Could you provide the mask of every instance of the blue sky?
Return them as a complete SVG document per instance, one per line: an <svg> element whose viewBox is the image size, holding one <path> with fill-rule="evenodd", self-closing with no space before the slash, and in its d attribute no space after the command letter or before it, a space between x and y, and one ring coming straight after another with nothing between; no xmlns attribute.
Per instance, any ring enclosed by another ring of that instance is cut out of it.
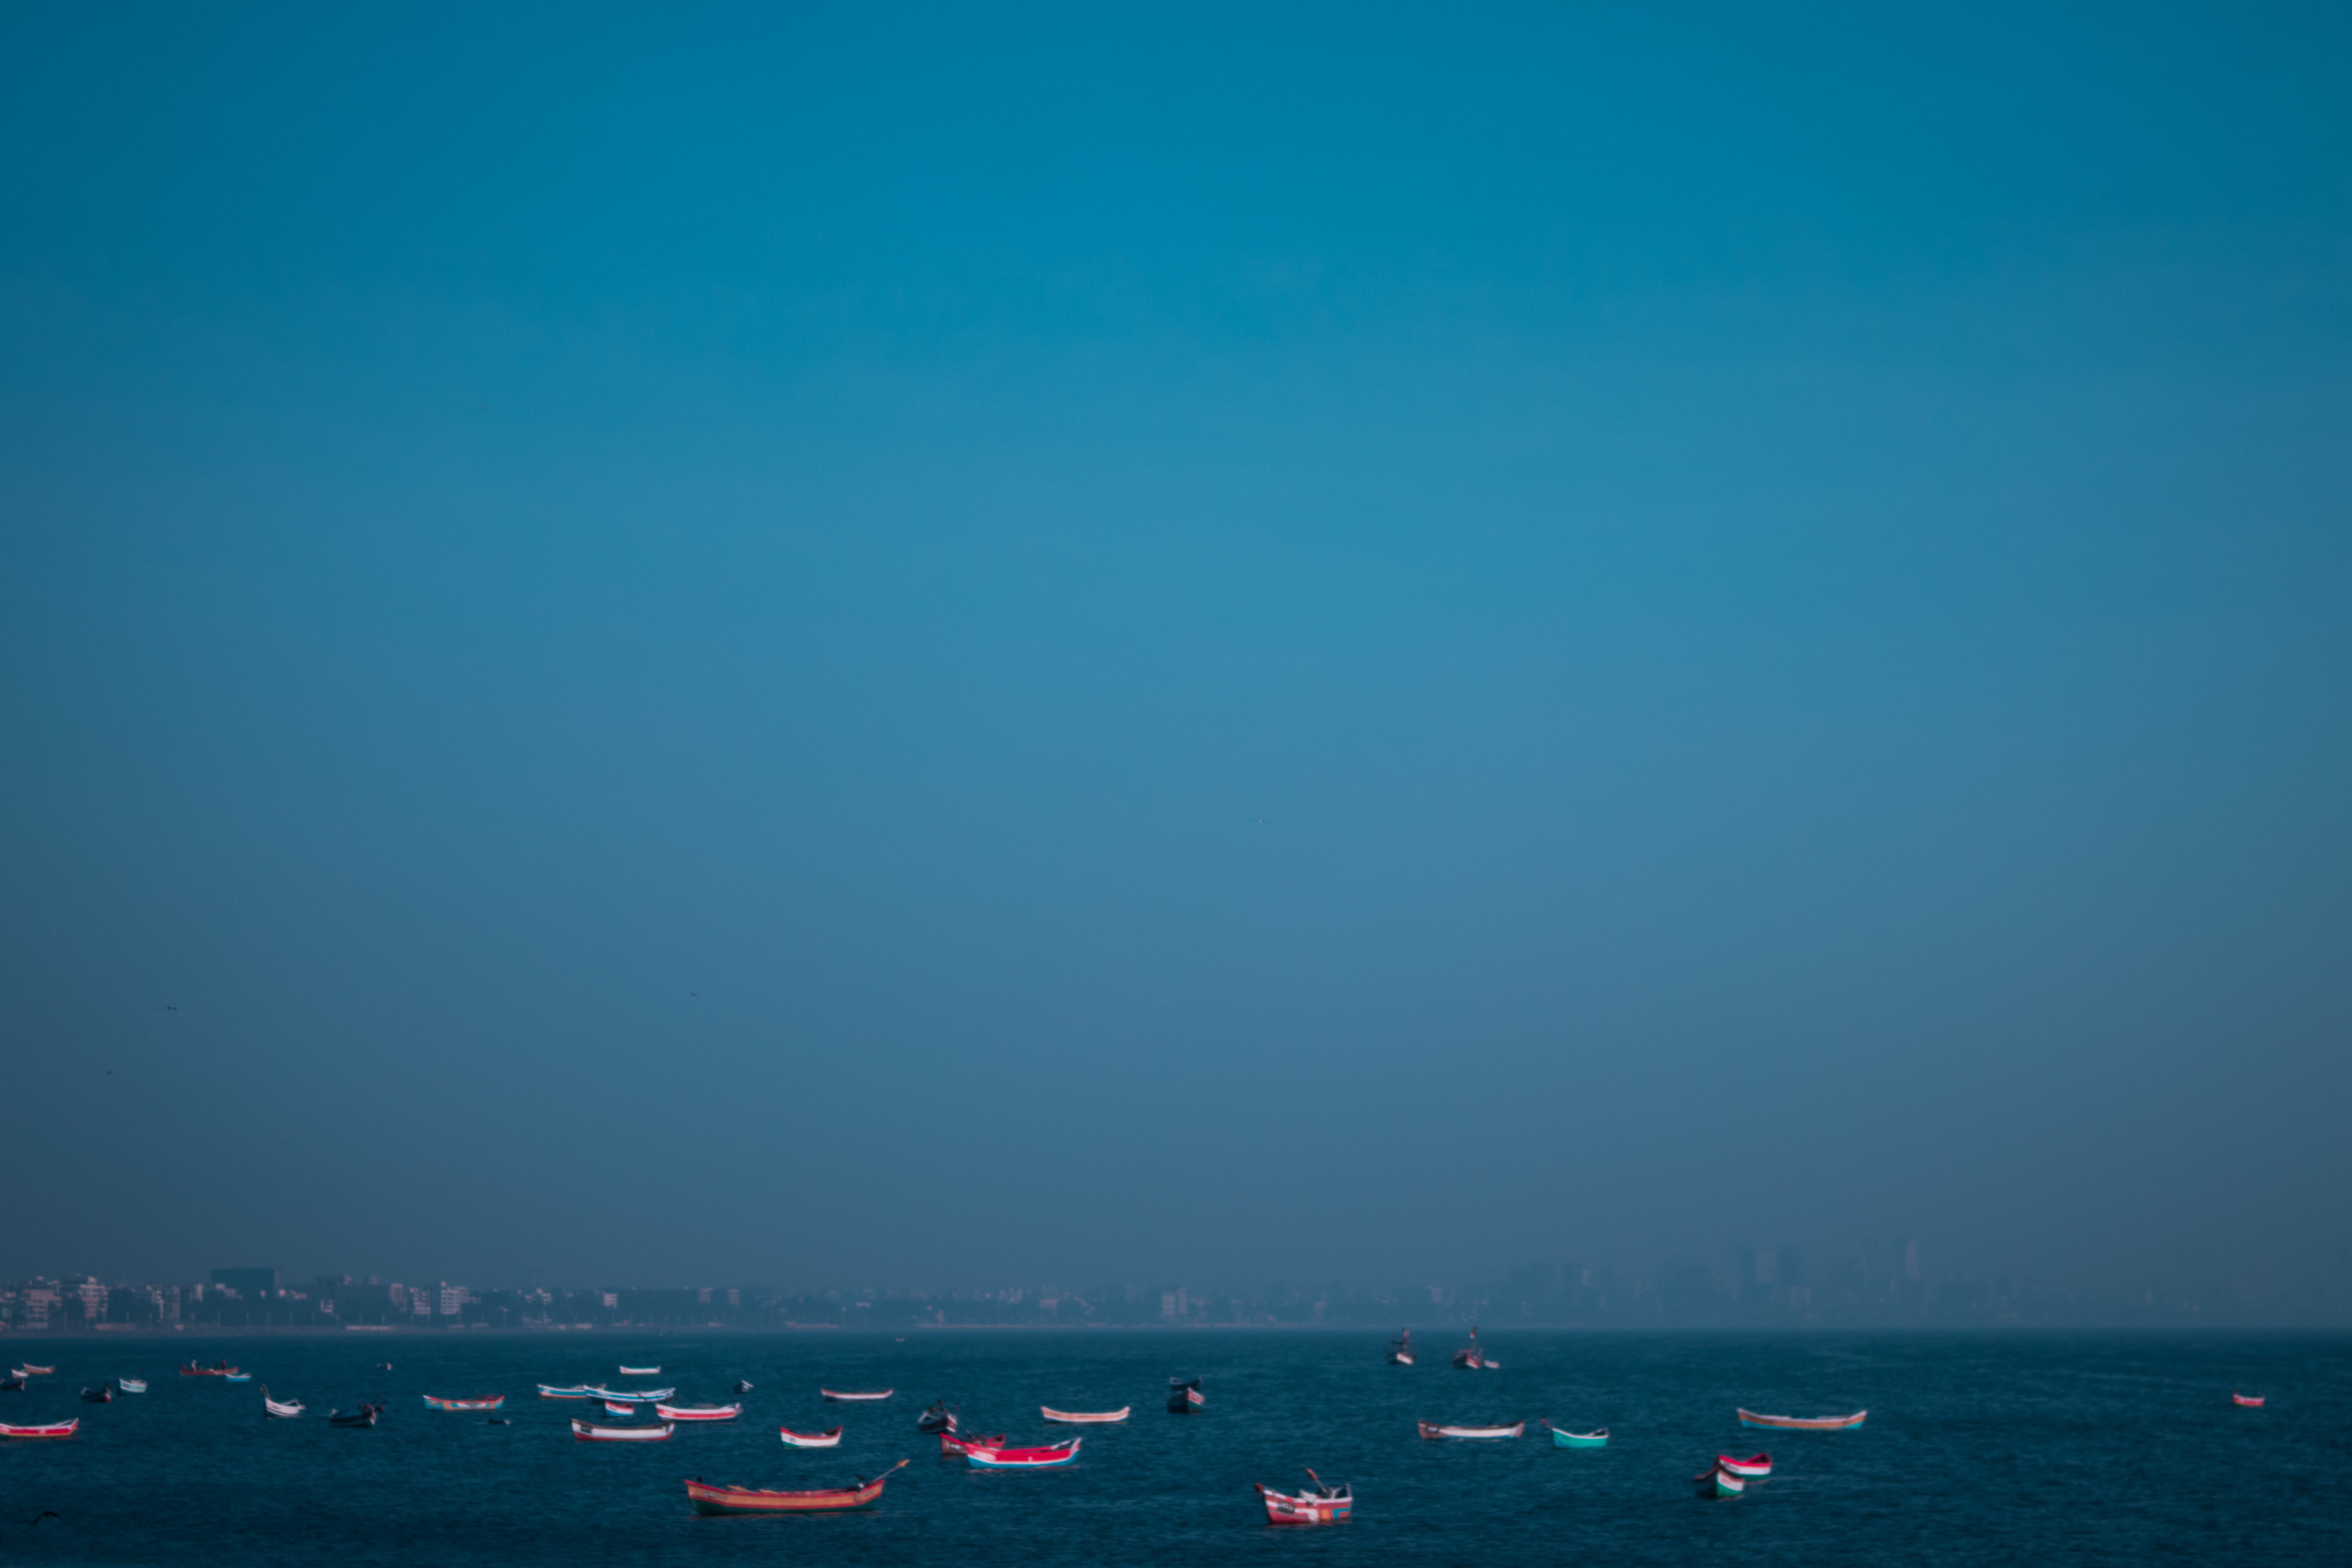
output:
<svg viewBox="0 0 2352 1568"><path fill-rule="evenodd" d="M1027 1279L1475 1278L1527 1258L1709 1258L1743 1244L1916 1235L1953 1262L2099 1280L2228 1273L2265 1257L2345 1279L2347 928L2347 350L2352 347L2352 51L2340 16L2263 8L1524 8L172 10L19 6L0 26L0 1027L33 1186L0 1268L191 1269L227 1261L456 1277L937 1283Z"/></svg>

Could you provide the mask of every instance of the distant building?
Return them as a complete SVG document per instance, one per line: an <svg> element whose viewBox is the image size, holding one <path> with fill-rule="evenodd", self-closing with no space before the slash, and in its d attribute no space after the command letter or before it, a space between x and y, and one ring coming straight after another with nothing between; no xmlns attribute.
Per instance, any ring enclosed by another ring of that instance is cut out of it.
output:
<svg viewBox="0 0 2352 1568"><path fill-rule="evenodd" d="M278 1274L276 1268L216 1268L211 1270L211 1282L215 1286L226 1287L236 1291L237 1298L246 1300L267 1300L274 1297L278 1288Z"/></svg>

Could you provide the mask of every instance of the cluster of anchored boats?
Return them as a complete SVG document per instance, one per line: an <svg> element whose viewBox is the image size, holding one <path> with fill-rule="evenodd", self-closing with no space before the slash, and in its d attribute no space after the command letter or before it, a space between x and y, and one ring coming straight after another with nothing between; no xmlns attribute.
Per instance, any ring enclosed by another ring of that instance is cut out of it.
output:
<svg viewBox="0 0 2352 1568"><path fill-rule="evenodd" d="M597 1401L607 1416L628 1418L625 1425L572 1418L572 1432L579 1441L667 1441L681 1423L732 1421L741 1416L751 1383L738 1380L731 1404L672 1404L676 1387L616 1390L602 1384L537 1385L541 1400ZM690 1506L704 1515L862 1510L878 1500L888 1479L910 1461L903 1459L880 1476L839 1488L787 1490L715 1485L697 1477L684 1482ZM982 1435L963 1431L957 1408L937 1401L917 1416L917 1431L937 1436L941 1455L983 1470L1057 1468L1076 1462L1084 1440L1081 1435L1032 1447L1012 1447L1005 1434ZM1311 1488L1292 1493L1257 1483L1255 1489L1271 1524L1324 1524L1346 1521L1353 1510L1350 1487L1328 1485L1310 1468ZM1700 1497L1735 1499L1772 1471L1769 1453L1742 1458L1720 1453L1696 1479ZM1822 1432L1859 1427L1868 1414L1805 1417L1759 1414L1740 1407L1737 1419L1749 1428ZM1511 1440L1524 1436L1527 1420L1507 1423L1415 1423L1424 1440ZM505 1394L423 1395L428 1409L488 1415L493 1424L504 1424ZM1083 1426L1124 1424L1133 1407L1091 1412L1039 1407L1048 1425ZM1170 1379L1165 1408L1172 1415L1196 1414L1207 1405L1200 1377ZM838 1447L844 1428L839 1425L817 1432L779 1427L782 1443L804 1449ZM1542 1421L1559 1448L1601 1448L1610 1442L1607 1427L1579 1432ZM78 1419L43 1425L0 1425L0 1438L71 1437L80 1424ZM116 1395L146 1394L145 1381L123 1375L79 1394L86 1403L110 1403ZM328 1423L337 1427L373 1427L383 1414L381 1402L362 1402L352 1411L330 1410ZM247 1383L252 1376L222 1361L207 1368L192 1362L179 1368L181 1375ZM834 1404L878 1403L893 1399L896 1390L820 1390L822 1399ZM1478 1372L1500 1367L1479 1348L1475 1326L1467 1346L1452 1356L1455 1368ZM299 1419L307 1408L299 1400L274 1398L266 1385L259 1390L268 1417ZM0 1393L23 1391L33 1377L54 1374L55 1367L28 1364L12 1367ZM1415 1359L1408 1330L1388 1350L1389 1363L1411 1367ZM657 1377L660 1366L621 1366L629 1378ZM2258 1409L2265 1399L2232 1391L2234 1405Z"/></svg>

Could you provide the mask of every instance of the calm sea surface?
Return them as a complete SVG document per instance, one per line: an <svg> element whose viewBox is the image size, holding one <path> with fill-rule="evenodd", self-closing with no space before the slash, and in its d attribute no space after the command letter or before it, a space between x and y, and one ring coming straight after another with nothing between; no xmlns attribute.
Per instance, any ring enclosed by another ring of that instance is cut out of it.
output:
<svg viewBox="0 0 2352 1568"><path fill-rule="evenodd" d="M73 1440L0 1444L0 1557L31 1563L725 1564L784 1561L1044 1566L1132 1563L1379 1564L1585 1560L1609 1563L2352 1563L2352 1338L2342 1336L1981 1335L1718 1336L1489 1332L1499 1373L1454 1372L1434 1331L1418 1368L1385 1367L1380 1335L1215 1332L721 1336L396 1337L15 1341L0 1350L58 1364L57 1375L0 1398L0 1421L84 1417ZM719 1401L740 1376L755 1383L744 1419L638 1446L575 1443L566 1424L583 1405L537 1400L535 1383L611 1382L621 1363L659 1363L683 1400ZM1037 1407L1135 1408L1128 1426L1087 1429L1080 1462L1065 1471L990 1474L943 1458L912 1424L934 1395L961 1404L968 1427L1045 1440ZM800 1518L697 1518L685 1503L681 1478L786 1489L842 1484L911 1458L870 1512ZM1265 1525L1250 1484L1299 1482L1306 1465L1356 1487L1357 1517L1341 1527L1286 1530ZM1715 1453L1772 1452L1773 1476L1737 1501L1697 1501L1689 1482ZM1842 1433L1743 1432L1732 1415L1739 1404L1780 1414L1872 1413L1864 1427ZM1414 1419L1531 1421L1520 1442L1423 1443ZM426 1410L418 1395L507 1393L513 1425ZM225 1356L257 1375L252 1385L173 1376L176 1358ZM1203 1375L1208 1409L1191 1418L1163 1413L1167 1376ZM76 1390L121 1372L150 1378L152 1393L85 1407ZM1558 1450L1532 1422L1612 1428L1606 1450ZM375 1430L330 1429L326 1411L374 1394L390 1405ZM793 1451L775 1428L847 1426L840 1450ZM823 1405L819 1384L898 1390L882 1405ZM260 1384L310 1406L297 1421L264 1417ZM2234 1409L2232 1388L2270 1395L2264 1410Z"/></svg>

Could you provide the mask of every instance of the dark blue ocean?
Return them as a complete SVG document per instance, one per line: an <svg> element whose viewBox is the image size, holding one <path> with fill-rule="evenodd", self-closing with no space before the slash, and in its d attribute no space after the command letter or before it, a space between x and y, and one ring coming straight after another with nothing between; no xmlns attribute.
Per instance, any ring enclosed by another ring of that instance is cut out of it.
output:
<svg viewBox="0 0 2352 1568"><path fill-rule="evenodd" d="M1489 1334L1500 1372L1452 1371L1437 1333L1415 1369L1384 1366L1380 1335L1329 1332L943 1332L916 1335L250 1337L235 1340L19 1340L0 1349L58 1365L26 1393L0 1394L0 1421L85 1417L73 1440L0 1444L0 1553L12 1562L75 1563L516 1564L953 1563L964 1568L1121 1563L1471 1564L1517 1558L1611 1563L2352 1563L2352 1337L2281 1336ZM566 1426L583 1405L537 1400L536 1383L612 1382L622 1363L659 1363L682 1399L719 1400L740 1376L756 1384L744 1419L643 1446L577 1444ZM1042 1473L982 1473L941 1458L913 1420L934 1395L960 1403L970 1427L1046 1440L1037 1407L1135 1407L1128 1426L1089 1429L1076 1466ZM682 1477L782 1489L843 1484L911 1458L868 1513L784 1518L698 1518L686 1505ZM1357 1516L1341 1527L1285 1530L1264 1524L1250 1483L1297 1483L1307 1465L1356 1488ZM1698 1501L1689 1483L1715 1453L1772 1452L1774 1474L1737 1501ZM1783 1414L1872 1412L1864 1427L1834 1434L1742 1431L1732 1414L1741 1405ZM1414 1419L1531 1421L1525 1441L1483 1444L1421 1442ZM426 1410L419 1395L506 1392L513 1425ZM252 1385L175 1377L176 1359L227 1357L257 1375ZM1558 1450L1533 1421L1612 1428L1606 1450ZM76 1390L121 1372L148 1376L152 1393L82 1406ZM1204 1376L1207 1410L1187 1418L1163 1413L1169 1375ZM373 1430L330 1429L328 1407L385 1396L388 1416ZM847 1426L839 1451L788 1450L775 1429ZM887 1405L825 1405L818 1385L897 1388ZM297 1421L264 1417L263 1384L310 1406ZM2232 1407L2233 1387L2270 1396L2262 1411Z"/></svg>

